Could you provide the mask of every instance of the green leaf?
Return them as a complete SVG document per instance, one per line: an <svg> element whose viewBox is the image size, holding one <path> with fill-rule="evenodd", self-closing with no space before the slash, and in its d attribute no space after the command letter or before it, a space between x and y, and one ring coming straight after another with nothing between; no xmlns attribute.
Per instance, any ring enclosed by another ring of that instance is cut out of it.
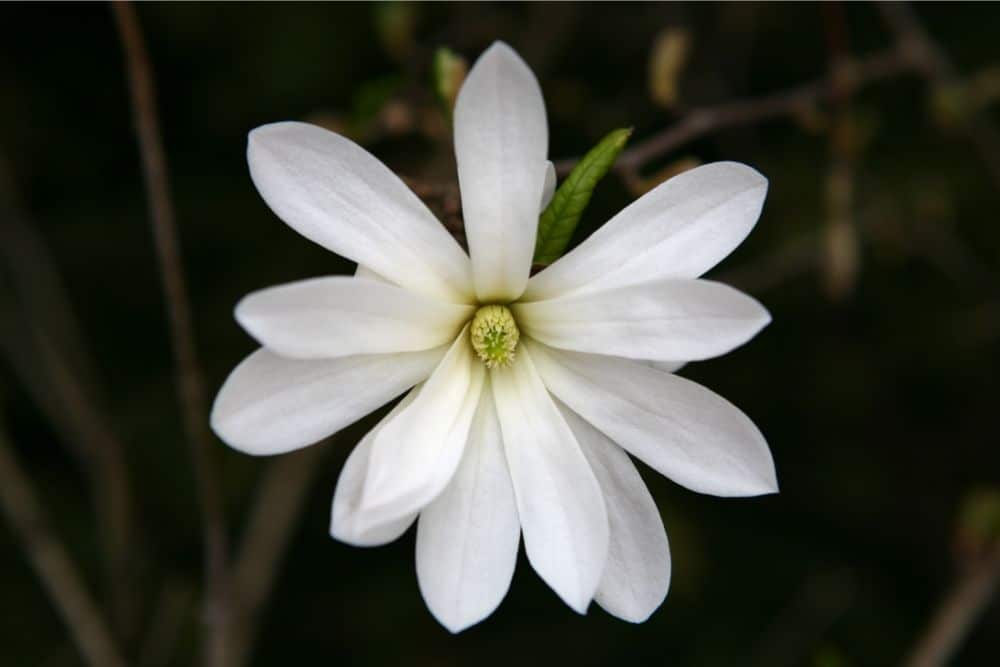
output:
<svg viewBox="0 0 1000 667"><path fill-rule="evenodd" d="M624 147L633 130L629 127L611 131L582 158L556 192L553 198L540 217L533 264L545 266L552 263L563 254L598 182L605 176Z"/></svg>

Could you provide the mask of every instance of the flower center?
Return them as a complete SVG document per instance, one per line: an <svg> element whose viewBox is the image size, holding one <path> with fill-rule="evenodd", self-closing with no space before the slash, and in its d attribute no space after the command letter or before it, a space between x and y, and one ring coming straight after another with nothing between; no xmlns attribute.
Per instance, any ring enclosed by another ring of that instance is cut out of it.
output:
<svg viewBox="0 0 1000 667"><path fill-rule="evenodd" d="M488 305L480 308L475 314L470 327L470 339L473 348L488 369L500 366L509 366L513 361L520 334L512 313L507 307L500 305Z"/></svg>

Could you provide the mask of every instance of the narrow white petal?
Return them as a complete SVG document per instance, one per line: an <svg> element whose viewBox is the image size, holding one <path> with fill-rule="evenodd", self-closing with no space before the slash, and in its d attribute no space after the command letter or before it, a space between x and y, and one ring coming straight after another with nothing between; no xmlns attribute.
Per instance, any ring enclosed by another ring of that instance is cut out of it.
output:
<svg viewBox="0 0 1000 667"><path fill-rule="evenodd" d="M675 176L644 195L609 221L576 248L533 277L524 294L523 300L540 300L578 292L590 292L666 278L696 278L722 260L745 239L760 215L767 189L767 180L755 170L739 163L721 162L702 166Z"/></svg>
<svg viewBox="0 0 1000 667"><path fill-rule="evenodd" d="M431 375L412 404L386 423L374 439L363 493L361 513L364 521L375 524L420 510L438 495L450 481L462 457L485 378L485 368L473 354L466 327Z"/></svg>
<svg viewBox="0 0 1000 667"><path fill-rule="evenodd" d="M557 176L554 164L550 161L547 161L543 186L540 212L544 211L553 198L557 184Z"/></svg>
<svg viewBox="0 0 1000 667"><path fill-rule="evenodd" d="M470 302L471 270L468 258L457 243L415 194L379 160L348 139L313 125L294 122L281 122L258 127L249 134L247 154L252 179L260 194L275 213L300 234L336 253L367 266L395 283L426 295L457 302Z"/></svg>
<svg viewBox="0 0 1000 667"><path fill-rule="evenodd" d="M671 574L671 562L668 542L659 511L643 480L625 451L565 406L560 407L590 464L602 488L609 519L610 537L608 558L595 599L602 608L620 618L635 623L644 621L661 605L668 592Z"/></svg>
<svg viewBox="0 0 1000 667"><path fill-rule="evenodd" d="M475 307L432 299L381 281L336 276L307 280L261 290L245 297L236 308L236 319L259 342L282 356L297 358L330 358L354 355L414 351L438 347L454 340L464 323L472 317Z"/></svg>
<svg viewBox="0 0 1000 667"><path fill-rule="evenodd" d="M723 398L689 380L623 359L556 350L532 341L523 341L531 351L545 384L555 396L615 442L665 476L694 491L721 496L751 496L777 492L777 483L773 461L764 437L748 417Z"/></svg>
<svg viewBox="0 0 1000 667"><path fill-rule="evenodd" d="M402 535L416 518L416 512L393 519L383 524L372 525L359 519L362 495L372 446L375 436L387 422L412 403L422 386L418 385L411 390L354 448L345 463L338 480L332 504L330 531L332 537L348 544L362 547L379 546L393 541Z"/></svg>
<svg viewBox="0 0 1000 667"><path fill-rule="evenodd" d="M454 139L465 225L472 261L475 289L480 302L511 301L520 296L527 284L535 243L539 210L546 167L548 134L543 97L537 81L525 62L506 44L497 42L481 55L466 77L456 102L454 117Z"/></svg>
<svg viewBox="0 0 1000 667"><path fill-rule="evenodd" d="M294 360L281 357L265 348L258 349L234 369L221 388L212 409L211 426L221 439L234 448L249 454L259 455L283 453L312 444L336 432L425 379L448 349L443 347L425 351L378 355L361 355L329 360Z"/></svg>
<svg viewBox="0 0 1000 667"><path fill-rule="evenodd" d="M600 486L566 422L543 385L527 350L522 347L512 367L491 370L492 385L528 559L543 580L575 611L584 614L593 597L603 572L608 550L608 521Z"/></svg>
<svg viewBox="0 0 1000 667"><path fill-rule="evenodd" d="M703 280L662 280L598 292L514 305L512 309L524 334L556 348L641 359L664 360L702 360L726 353L748 341L770 322L770 315L758 301L724 284Z"/></svg>
<svg viewBox="0 0 1000 667"><path fill-rule="evenodd" d="M486 618L497 608L508 590L516 565L520 533L515 497L505 457L502 438L491 389L487 379L469 435L469 439L461 464L446 489L419 514L416 545L416 567L421 592L431 612L449 631L458 632Z"/></svg>

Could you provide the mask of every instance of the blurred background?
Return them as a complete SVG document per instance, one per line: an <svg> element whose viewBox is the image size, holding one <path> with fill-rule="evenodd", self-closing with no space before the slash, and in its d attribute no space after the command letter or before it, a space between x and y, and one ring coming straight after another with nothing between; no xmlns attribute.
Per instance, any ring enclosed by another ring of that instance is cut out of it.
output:
<svg viewBox="0 0 1000 667"><path fill-rule="evenodd" d="M270 460L242 456L211 438L196 468L189 440L206 436L185 426L119 31L109 5L6 4L0 7L0 423L0 494L7 519L0 530L0 663L54 667L101 663L102 638L78 619L100 618L125 665L198 665L207 624L229 624L242 653L227 664L436 665L887 665L932 657L943 640L950 665L996 665L1000 651L1000 605L989 603L1000 566L1000 453L997 422L1000 361L1000 60L997 4L513 4L140 4L134 8L151 63L197 353L208 402L236 363L256 346L232 320L233 305L249 290L354 268L290 231L264 205L248 177L244 152L247 131L271 120L304 119L352 136L403 176L452 229L460 228L446 106L464 67L496 38L510 42L537 73L547 101L553 160L578 158L614 127L635 127L628 150L598 187L575 237L580 240L649 187L695 164L724 159L750 163L771 179L767 205L751 238L710 275L752 293L771 310L775 322L744 349L681 371L742 407L767 435L777 464L781 495L742 500L697 496L642 468L668 529L674 561L672 589L663 607L644 625L628 625L594 607L582 618L563 605L521 558L511 590L499 610L482 624L454 637L436 623L421 601L413 566L413 532L388 547L358 550L328 538L329 505L339 471L350 449L381 412L309 450ZM212 590L233 605L205 604L203 515L197 470L207 470L227 544L226 581ZM194 414L208 416L195 391Z"/></svg>

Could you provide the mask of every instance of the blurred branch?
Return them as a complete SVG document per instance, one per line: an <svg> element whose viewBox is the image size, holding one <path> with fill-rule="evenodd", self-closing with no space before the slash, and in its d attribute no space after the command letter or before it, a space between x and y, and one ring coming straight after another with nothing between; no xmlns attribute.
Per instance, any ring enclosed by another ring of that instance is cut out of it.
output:
<svg viewBox="0 0 1000 667"><path fill-rule="evenodd" d="M968 633L989 605L1000 579L1000 546L976 561L961 574L934 614L930 623L905 662L908 667L935 667L947 664L961 645Z"/></svg>
<svg viewBox="0 0 1000 667"><path fill-rule="evenodd" d="M212 439L207 426L208 415L200 367L196 353L190 304L188 300L173 207L169 192L167 165L160 135L152 70L134 7L126 2L113 2L112 6L126 62L134 116L168 314L169 328L174 357L177 386L186 435L191 447L202 510L204 539L206 551L206 619L209 629L209 640L205 658L208 665L228 665L231 614L226 565L226 537L219 485L212 454Z"/></svg>
<svg viewBox="0 0 1000 667"><path fill-rule="evenodd" d="M843 4L838 1L821 3L828 51L830 76L833 84L831 101L833 109L829 140L830 161L826 176L826 218L823 237L823 272L824 286L827 296L835 301L845 298L855 289L860 268L861 257L855 213L855 189L856 159L860 151L860 143L851 104L852 90L848 84L849 42L849 30Z"/></svg>
<svg viewBox="0 0 1000 667"><path fill-rule="evenodd" d="M1000 295L1000 281L994 271L974 253L946 222L925 213L913 225L910 243L913 251L924 256L930 263L956 285L973 293L984 292L993 299Z"/></svg>
<svg viewBox="0 0 1000 667"><path fill-rule="evenodd" d="M234 567L234 588L239 602L240 622L234 633L234 656L231 664L237 667L248 662L261 613L272 590L279 568L281 557L288 546L312 482L319 469L318 463L327 451L326 443L321 443L284 456L272 463L260 485L256 500Z"/></svg>
<svg viewBox="0 0 1000 667"><path fill-rule="evenodd" d="M959 75L946 52L932 38L908 4L903 2L878 2L877 6L885 23L896 39L897 47L923 76L933 85L943 88L953 88L959 84ZM964 132L990 170L995 183L1000 187L1000 129L981 111L976 110L970 113L963 125Z"/></svg>
<svg viewBox="0 0 1000 667"><path fill-rule="evenodd" d="M759 639L750 664L771 667L808 664L809 653L820 643L839 619L844 616L856 601L858 589L855 573L845 568L815 567L808 572L785 605Z"/></svg>
<svg viewBox="0 0 1000 667"><path fill-rule="evenodd" d="M740 100L691 110L670 127L635 144L620 155L614 168L625 177L633 177L646 163L670 153L685 144L723 129L748 125L798 114L817 104L852 95L868 85L906 73L915 73L940 86L956 86L959 78L946 53L934 42L907 5L896 2L878 2L878 7L886 23L895 36L895 46L873 55L858 59L842 57L827 77L792 89L756 98ZM971 114L965 126L966 133L990 169L996 182L1000 185L1000 131L980 110ZM579 158L556 161L557 172L561 175L567 174Z"/></svg>
<svg viewBox="0 0 1000 667"><path fill-rule="evenodd" d="M0 503L31 563L64 621L68 625L73 638L88 664L98 667L116 667L125 665L101 615L88 593L76 568L63 546L53 535L28 478L18 464L8 441L5 429L0 423Z"/></svg>
<svg viewBox="0 0 1000 667"><path fill-rule="evenodd" d="M12 286L22 306L38 324L56 338L58 346L74 368L74 372L90 392L95 391L96 367L86 349L83 335L55 263L35 223L27 216L13 177L13 166L0 154L0 239L0 256L8 268Z"/></svg>
<svg viewBox="0 0 1000 667"><path fill-rule="evenodd" d="M614 169L625 175L639 171L646 163L671 152L683 145L722 129L753 124L777 118L797 115L819 103L831 100L834 96L851 94L873 83L912 71L914 64L908 51L900 48L892 48L868 57L844 61L842 71L805 85L769 95L690 110L672 126L633 145L619 156ZM568 173L579 159L575 158L556 162L557 172L561 175Z"/></svg>
<svg viewBox="0 0 1000 667"><path fill-rule="evenodd" d="M755 260L725 271L712 278L751 293L759 293L776 287L817 267L822 259L819 249L819 238L813 234L804 234L783 243L775 250Z"/></svg>
<svg viewBox="0 0 1000 667"><path fill-rule="evenodd" d="M58 272L41 238L30 222L18 209L12 186L0 162L0 252L10 277L12 290L10 312L3 313L5 322L0 328L0 349L50 423L80 460L90 480L91 491L107 558L107 583L111 592L112 618L121 633L127 637L133 628L135 547L131 497L123 446L99 404L99 395L94 380L95 372Z"/></svg>
<svg viewBox="0 0 1000 667"><path fill-rule="evenodd" d="M138 663L139 667L162 667L173 664L172 657L181 631L195 601L194 593L185 583L167 580L163 587L150 622L148 632L140 650Z"/></svg>
<svg viewBox="0 0 1000 667"><path fill-rule="evenodd" d="M844 57L827 77L798 87L764 96L693 109L668 128L634 144L619 156L614 169L625 176L634 176L646 163L670 153L685 144L723 129L754 124L778 118L797 115L817 104L852 95L868 85L908 73L915 73L940 86L955 86L959 78L946 53L933 41L907 5L895 2L878 2L878 7L896 40L895 46L873 55L857 59ZM966 133L990 169L996 182L1000 185L1000 131L982 112L972 113L965 126ZM556 162L557 173L567 175L579 158L573 158Z"/></svg>
<svg viewBox="0 0 1000 667"><path fill-rule="evenodd" d="M983 292L988 298L995 299L998 294L996 274L964 244L938 212L920 209L919 197L911 196L910 200L916 200L915 210L898 208L896 199L889 197L876 198L856 213L855 222L861 243L890 243L895 249L924 260L957 286L972 292ZM753 293L770 290L822 266L824 257L822 251L823 235L818 231L802 233L785 241L775 249L759 257L716 274L713 278ZM982 314L983 318L992 321L988 311ZM901 219L912 222L901 228Z"/></svg>

